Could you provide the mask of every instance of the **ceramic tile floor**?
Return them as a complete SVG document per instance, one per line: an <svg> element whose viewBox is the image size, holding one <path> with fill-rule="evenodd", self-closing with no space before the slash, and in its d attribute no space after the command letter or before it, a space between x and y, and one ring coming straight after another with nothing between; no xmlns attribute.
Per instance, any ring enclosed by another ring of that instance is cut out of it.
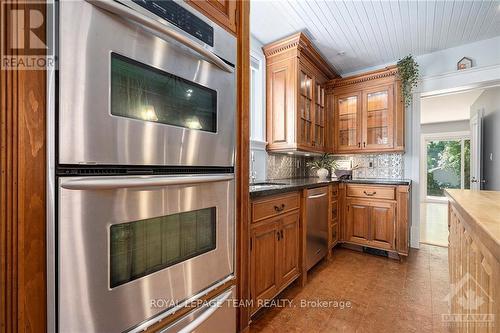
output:
<svg viewBox="0 0 500 333"><path fill-rule="evenodd" d="M280 308L276 307L263 309L254 316L249 332L377 332L448 332L441 320L441 314L449 312L445 299L449 289L448 275L447 248L423 245L420 250L411 250L409 258L404 262L362 253L342 248L336 249L330 261L324 260L310 271L308 284L303 288L294 283L279 295L277 299L290 299L293 305ZM351 301L352 307L342 309L333 303L331 307L301 307L306 300L339 301Z"/></svg>

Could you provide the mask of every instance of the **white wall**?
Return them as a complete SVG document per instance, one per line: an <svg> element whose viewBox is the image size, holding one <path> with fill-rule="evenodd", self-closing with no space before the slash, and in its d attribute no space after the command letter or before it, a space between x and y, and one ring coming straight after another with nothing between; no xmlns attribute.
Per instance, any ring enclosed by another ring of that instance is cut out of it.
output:
<svg viewBox="0 0 500 333"><path fill-rule="evenodd" d="M265 149L266 145L266 66L265 57L262 48L263 45L255 38L251 35L250 44L252 57L259 61L261 70L260 84L261 86L259 99L251 95L251 105L256 106L251 108L250 123L250 172L254 171L255 173L256 180L265 180L267 176L266 174L267 166L267 153Z"/></svg>
<svg viewBox="0 0 500 333"><path fill-rule="evenodd" d="M433 123L421 124L421 133L424 134L447 133L452 132L462 132L470 130L470 120L461 120L459 121L443 122Z"/></svg>
<svg viewBox="0 0 500 333"><path fill-rule="evenodd" d="M460 120L466 120L470 119L470 107L475 100L481 95L483 89L476 89L471 91L428 97L421 100L421 124L449 122Z"/></svg>

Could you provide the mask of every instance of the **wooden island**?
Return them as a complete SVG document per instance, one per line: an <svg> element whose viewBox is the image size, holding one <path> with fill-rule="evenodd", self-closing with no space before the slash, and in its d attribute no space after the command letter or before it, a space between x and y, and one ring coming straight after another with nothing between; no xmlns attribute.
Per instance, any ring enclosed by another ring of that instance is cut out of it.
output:
<svg viewBox="0 0 500 333"><path fill-rule="evenodd" d="M459 332L500 332L500 279L500 192L487 191L457 190L448 189L445 194L449 197L449 260L450 283L451 287L449 296L450 312L450 317L444 319Z"/></svg>

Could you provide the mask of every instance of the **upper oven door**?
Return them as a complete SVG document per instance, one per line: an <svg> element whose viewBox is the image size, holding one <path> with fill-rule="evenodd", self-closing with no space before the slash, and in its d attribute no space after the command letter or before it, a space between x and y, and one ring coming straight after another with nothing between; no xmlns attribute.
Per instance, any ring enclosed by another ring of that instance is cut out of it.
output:
<svg viewBox="0 0 500 333"><path fill-rule="evenodd" d="M59 178L58 249L58 296L59 332L123 332L142 324L179 303L233 276L234 272L234 174L214 174L208 175L171 176L79 177Z"/></svg>
<svg viewBox="0 0 500 333"><path fill-rule="evenodd" d="M134 9L114 1L84 1L60 1L59 52L59 110L58 163L64 165L71 164L186 166L234 166L235 111L235 69L215 55L218 48L236 48L236 38L214 25L214 48L210 47L165 22L151 18L147 11L138 7ZM230 62L236 59L225 59Z"/></svg>

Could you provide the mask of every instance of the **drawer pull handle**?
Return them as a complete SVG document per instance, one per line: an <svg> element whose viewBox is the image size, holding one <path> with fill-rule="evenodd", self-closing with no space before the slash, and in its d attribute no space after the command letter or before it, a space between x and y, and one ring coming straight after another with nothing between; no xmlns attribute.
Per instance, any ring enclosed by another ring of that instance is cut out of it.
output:
<svg viewBox="0 0 500 333"><path fill-rule="evenodd" d="M376 191L369 193L365 191L362 192L367 196L372 196L376 195Z"/></svg>
<svg viewBox="0 0 500 333"><path fill-rule="evenodd" d="M274 206L274 208L276 212L280 212L284 210L285 206L285 204L281 204L280 206Z"/></svg>

